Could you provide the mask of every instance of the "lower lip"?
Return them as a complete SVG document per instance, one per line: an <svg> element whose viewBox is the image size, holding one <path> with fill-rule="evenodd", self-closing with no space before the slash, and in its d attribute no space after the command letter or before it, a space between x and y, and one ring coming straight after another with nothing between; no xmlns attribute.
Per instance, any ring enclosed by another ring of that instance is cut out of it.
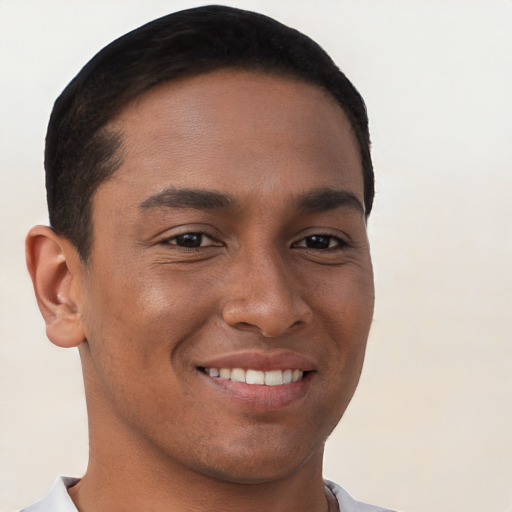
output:
<svg viewBox="0 0 512 512"><path fill-rule="evenodd" d="M305 396L312 380L314 372L309 372L304 375L302 379L296 382L292 383L274 386L258 385L252 385L227 379L216 377L212 377L201 371L208 384L212 386L214 390L221 392L233 402L234 401L249 409L264 411L269 411L278 410L300 400Z"/></svg>

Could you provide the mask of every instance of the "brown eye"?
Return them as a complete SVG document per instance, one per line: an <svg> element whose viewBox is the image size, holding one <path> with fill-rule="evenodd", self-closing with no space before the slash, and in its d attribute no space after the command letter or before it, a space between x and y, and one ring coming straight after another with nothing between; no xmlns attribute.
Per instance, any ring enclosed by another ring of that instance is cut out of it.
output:
<svg viewBox="0 0 512 512"><path fill-rule="evenodd" d="M307 248L316 249L327 249L330 247L331 241L334 237L319 235L313 235L305 238L305 244Z"/></svg>
<svg viewBox="0 0 512 512"><path fill-rule="evenodd" d="M160 244L176 248L187 249L205 249L213 247L220 247L224 244L203 232L192 232L192 231L176 235L162 240Z"/></svg>
<svg viewBox="0 0 512 512"><path fill-rule="evenodd" d="M207 237L201 233L184 233L186 234L179 235L173 238L174 244L183 247L190 248L194 248L202 246L204 241Z"/></svg>
<svg viewBox="0 0 512 512"><path fill-rule="evenodd" d="M295 244L294 246L300 248L305 248L315 250L326 250L345 249L348 245L345 241L337 237L330 235L314 234L316 235L311 235L304 238Z"/></svg>

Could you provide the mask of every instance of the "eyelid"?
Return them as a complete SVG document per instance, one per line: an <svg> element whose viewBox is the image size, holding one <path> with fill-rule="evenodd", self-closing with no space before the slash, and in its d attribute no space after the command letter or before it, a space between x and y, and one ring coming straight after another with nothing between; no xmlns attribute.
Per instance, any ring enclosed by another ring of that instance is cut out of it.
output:
<svg viewBox="0 0 512 512"><path fill-rule="evenodd" d="M222 241L224 237L219 230L210 225L201 223L199 224L192 223L188 224L184 224L173 226L161 231L158 235L153 238L152 244L161 245L168 245L176 247L182 247L172 242L177 238L189 234L193 234L200 235L214 242L203 246L204 247L211 247L224 245Z"/></svg>
<svg viewBox="0 0 512 512"><path fill-rule="evenodd" d="M349 246L349 243L344 239L337 235L316 233L305 236L293 244L292 247L296 247L303 248L310 250L326 251L330 250L343 249ZM330 243L328 247L323 249L307 247L306 242L307 239L315 236L322 237L330 239L330 242L333 240L337 241L337 245L331 248Z"/></svg>
<svg viewBox="0 0 512 512"><path fill-rule="evenodd" d="M305 242L306 239L314 236L330 238L338 241L338 247L334 247L327 249L318 249L322 251L340 249L344 249L352 246L352 240L350 236L341 230L333 228L319 227L313 227L306 229L297 235L296 241L291 244L291 247L302 247L306 249L315 250L304 246L299 246L300 243Z"/></svg>
<svg viewBox="0 0 512 512"><path fill-rule="evenodd" d="M223 244L212 236L202 231L197 231L189 230L181 233L175 234L172 236L164 238L160 243L171 245L182 248L191 249L197 249L203 247L209 247L220 246ZM182 237L189 234L196 235L202 237L202 242L206 239L211 242L206 244L201 243L198 247L189 247L181 246L177 243L171 243L179 237Z"/></svg>

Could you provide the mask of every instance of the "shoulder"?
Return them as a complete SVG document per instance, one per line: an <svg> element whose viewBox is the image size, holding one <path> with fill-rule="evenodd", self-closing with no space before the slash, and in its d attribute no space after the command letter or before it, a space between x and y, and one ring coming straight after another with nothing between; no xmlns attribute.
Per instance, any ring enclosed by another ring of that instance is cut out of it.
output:
<svg viewBox="0 0 512 512"><path fill-rule="evenodd" d="M338 502L340 512L392 512L391 510L367 504L357 501L353 498L341 487L337 484L328 480L324 480L325 485L326 485L336 498Z"/></svg>
<svg viewBox="0 0 512 512"><path fill-rule="evenodd" d="M78 512L67 491L68 487L73 485L80 479L69 477L59 477L55 482L50 491L43 499L32 505L21 510L20 512Z"/></svg>

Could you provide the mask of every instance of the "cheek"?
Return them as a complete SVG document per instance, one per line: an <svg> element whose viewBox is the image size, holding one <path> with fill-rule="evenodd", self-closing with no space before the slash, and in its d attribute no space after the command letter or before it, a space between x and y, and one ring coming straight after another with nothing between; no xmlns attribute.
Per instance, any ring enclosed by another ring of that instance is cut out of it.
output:
<svg viewBox="0 0 512 512"><path fill-rule="evenodd" d="M311 302L317 317L320 317L324 325L332 331L333 337L349 344L360 342L361 336L365 340L372 321L374 305L374 287L371 263L369 260L363 264L348 264L333 270L332 274L320 272L316 275L312 275L305 283L304 290L310 290Z"/></svg>
<svg viewBox="0 0 512 512"><path fill-rule="evenodd" d="M169 366L172 361L182 359L184 350L188 350L193 343L194 333L200 329L211 315L212 308L208 293L198 293L191 289L190 279L161 272L157 275L145 275L134 270L131 274L100 276L90 288L85 303L87 307L83 313L83 321L92 356L103 376L113 386L128 386L135 390L137 382L149 375L146 384L156 381L155 377L160 375L169 381ZM108 286L101 285L108 282Z"/></svg>
<svg viewBox="0 0 512 512"><path fill-rule="evenodd" d="M118 279L110 275L108 287L98 285L91 289L84 317L89 348L88 356L93 364L92 373L98 398L110 406L120 420L133 426L151 419L148 429L158 429L160 425L172 425L174 417L183 417L187 411L187 399L183 389L188 367L180 364L186 357L187 344L184 340L194 339L194 333L200 326L209 308L196 299L191 303L180 287L165 278L151 279L140 275L135 278ZM179 367L179 373L173 370L173 365Z"/></svg>
<svg viewBox="0 0 512 512"><path fill-rule="evenodd" d="M373 316L374 295L373 277L370 264L365 266L353 265L339 269L339 274L323 281L316 280L318 293L315 294L315 300L313 304L316 320L315 329L325 332L326 343L323 347L323 354L328 362L328 368L325 385L335 394L335 399L347 405L357 385L363 363L367 340Z"/></svg>
<svg viewBox="0 0 512 512"><path fill-rule="evenodd" d="M207 307L207 295L197 281L187 276L167 272L163 269L157 272L141 272L140 268L135 267L127 272L116 274L115 271L97 278L91 287L86 302L89 307L88 316L95 325L101 324L115 333L118 329L134 334L141 330L145 331L148 337L163 328L162 336L168 337L169 333L165 332L166 326L176 333L176 337L180 337L180 331L188 329L189 324L197 321L197 317L201 315L203 307Z"/></svg>

